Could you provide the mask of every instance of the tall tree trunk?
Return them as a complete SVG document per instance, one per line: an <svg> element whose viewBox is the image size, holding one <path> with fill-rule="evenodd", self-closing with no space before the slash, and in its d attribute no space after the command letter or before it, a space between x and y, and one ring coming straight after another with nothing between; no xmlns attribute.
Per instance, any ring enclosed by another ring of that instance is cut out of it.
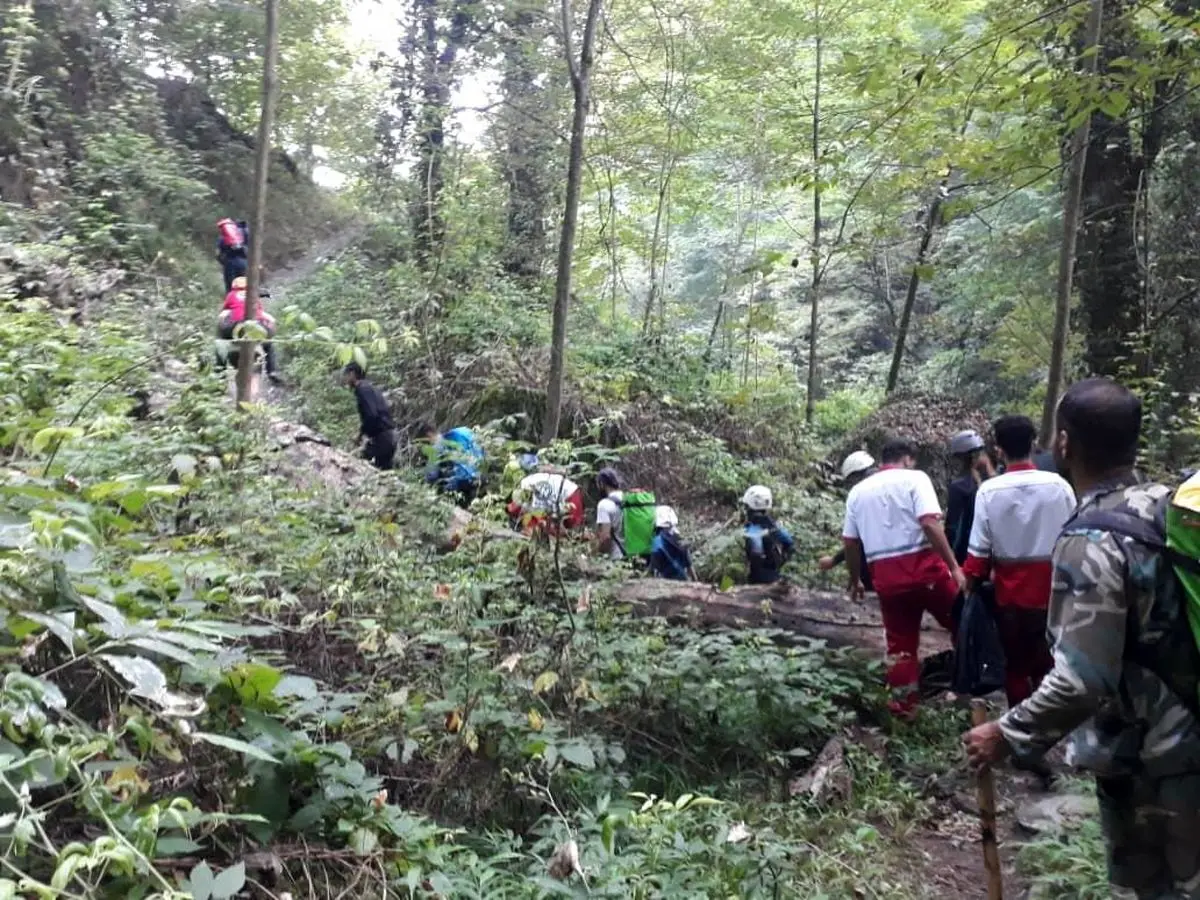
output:
<svg viewBox="0 0 1200 900"><path fill-rule="evenodd" d="M1079 124L1072 136L1069 147L1070 166L1064 201L1063 228L1060 247L1054 326L1052 335L1051 358L1040 432L1042 447L1050 447L1054 433L1056 409L1063 382L1076 245L1088 163L1093 151L1090 136L1092 117L1087 117ZM1104 12L1104 0L1092 0L1084 39L1083 56L1085 71L1094 79L1098 65L1098 51ZM1104 262L1094 255L1104 241L1094 241L1099 235L1092 233L1093 244L1089 261L1093 277L1103 271ZM1096 284L1090 295L1094 305L1103 306L1096 294L1102 292L1102 285ZM1131 246L1128 251L1133 255L1136 268L1136 253ZM1093 347L1089 331L1089 358ZM1094 347L1098 352L1101 346L1098 342ZM1099 197L1093 196L1088 200L1095 201ZM1100 223L1092 222L1093 229Z"/></svg>
<svg viewBox="0 0 1200 900"><path fill-rule="evenodd" d="M466 0L456 6L444 44L439 51L438 0L416 0L423 43L422 104L417 135L417 175L420 194L413 208L414 245L418 264L425 268L430 268L445 237L445 225L442 210L441 195L445 186L443 159L445 146L444 121L449 114L455 61L466 40L466 32L471 20Z"/></svg>
<svg viewBox="0 0 1200 900"><path fill-rule="evenodd" d="M508 23L508 33L503 43L501 94L504 99L500 123L504 144L502 168L507 188L506 235L502 265L508 274L527 279L537 278L541 274L546 250L546 214L549 198L547 171L553 136L544 119L553 119L547 108L548 91L537 82L540 71L538 46L542 35L532 6L522 6L513 13Z"/></svg>
<svg viewBox="0 0 1200 900"><path fill-rule="evenodd" d="M928 207L921 238L907 288L899 324L891 363L887 379L885 393L892 394L897 386L906 343L922 271L925 265L934 230L939 221L943 198L944 184Z"/></svg>
<svg viewBox="0 0 1200 900"><path fill-rule="evenodd" d="M811 307L808 368L805 410L805 422L811 424L814 416L819 374L818 359L818 338L821 285L823 270L821 262L821 203L822 197L820 163L820 111L822 64L822 38L820 30L820 6L818 1L816 8L817 28L815 54L815 83L813 105L812 139L813 185L813 213L811 263L811 286L810 291Z"/></svg>
<svg viewBox="0 0 1200 900"><path fill-rule="evenodd" d="M572 36L573 27L570 0L562 0L561 9L565 53L570 73L574 104L564 210L558 251L553 318L550 373L547 394L547 409L541 441L547 445L557 438L560 426L565 372L565 346L571 286L572 264L581 187L590 83L594 60L593 49L602 0L589 0L578 59L574 55Z"/></svg>
<svg viewBox="0 0 1200 900"><path fill-rule="evenodd" d="M247 285L244 318L245 327L251 327L257 321L260 279L266 223L266 201L268 186L271 144L276 98L276 66L279 46L278 27L278 0L266 0L265 17L266 41L262 86L261 112L257 139L253 197L253 220L249 253ZM254 377L254 359L257 347L254 341L240 342L236 389L238 405L251 401Z"/></svg>

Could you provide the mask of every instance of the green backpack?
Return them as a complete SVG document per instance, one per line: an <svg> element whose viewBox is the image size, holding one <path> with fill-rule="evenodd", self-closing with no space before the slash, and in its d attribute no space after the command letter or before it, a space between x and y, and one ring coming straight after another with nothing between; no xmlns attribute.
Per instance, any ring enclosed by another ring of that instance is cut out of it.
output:
<svg viewBox="0 0 1200 900"><path fill-rule="evenodd" d="M655 529L655 511L657 504L655 493L642 490L625 491L620 504L622 511L623 539L622 548L627 557L639 557L648 556L651 552Z"/></svg>
<svg viewBox="0 0 1200 900"><path fill-rule="evenodd" d="M1130 538L1159 553L1172 569L1158 580L1154 606L1140 628L1135 617L1131 615L1127 646L1127 657L1159 675L1196 716L1200 717L1200 472L1188 478L1173 494L1167 494L1158 502L1153 521L1119 509L1088 509L1068 522L1063 532L1097 529Z"/></svg>

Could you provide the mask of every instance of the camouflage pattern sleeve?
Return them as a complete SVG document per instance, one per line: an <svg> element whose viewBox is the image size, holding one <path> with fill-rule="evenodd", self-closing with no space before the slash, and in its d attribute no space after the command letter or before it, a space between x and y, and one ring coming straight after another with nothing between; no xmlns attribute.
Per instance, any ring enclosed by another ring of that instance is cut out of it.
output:
<svg viewBox="0 0 1200 900"><path fill-rule="evenodd" d="M1053 647L1054 668L1043 680L1033 695L999 720L1003 734L1017 758L1037 758L1094 715L1101 703L1117 694L1122 673L1128 609L1125 574L1127 564L1121 548L1113 536L1099 531L1062 536L1055 547L1053 585L1048 614L1048 627Z"/></svg>

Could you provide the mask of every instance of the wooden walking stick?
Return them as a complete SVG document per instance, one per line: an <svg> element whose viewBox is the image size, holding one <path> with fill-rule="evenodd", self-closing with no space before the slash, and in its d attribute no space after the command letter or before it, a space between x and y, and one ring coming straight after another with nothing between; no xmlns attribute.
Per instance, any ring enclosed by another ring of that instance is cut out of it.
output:
<svg viewBox="0 0 1200 900"><path fill-rule="evenodd" d="M990 765L985 765L976 774L976 787L981 827L981 834L985 869L987 877L989 900L1003 900L1002 882L1002 875L996 833L996 807L994 777ZM972 725L977 726L984 724L988 721L988 711L985 701L975 699L972 703Z"/></svg>

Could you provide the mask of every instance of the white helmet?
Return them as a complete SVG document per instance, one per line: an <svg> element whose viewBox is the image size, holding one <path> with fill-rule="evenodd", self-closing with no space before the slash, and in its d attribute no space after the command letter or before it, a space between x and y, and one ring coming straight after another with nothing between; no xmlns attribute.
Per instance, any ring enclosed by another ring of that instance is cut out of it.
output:
<svg viewBox="0 0 1200 900"><path fill-rule="evenodd" d="M675 529L678 525L678 517L674 509L671 506L661 505L656 507L655 512L655 528Z"/></svg>
<svg viewBox="0 0 1200 900"><path fill-rule="evenodd" d="M764 512L771 509L773 502L772 492L768 487L761 485L754 485L747 489L742 499L742 504L751 511Z"/></svg>
<svg viewBox="0 0 1200 900"><path fill-rule="evenodd" d="M848 455L843 462L841 468L841 477L846 478L865 471L875 465L875 460L867 451L859 450Z"/></svg>
<svg viewBox="0 0 1200 900"><path fill-rule="evenodd" d="M952 436L949 442L949 450L951 454L956 456L971 453L983 448L985 444L978 432L972 429L968 429L959 432Z"/></svg>

